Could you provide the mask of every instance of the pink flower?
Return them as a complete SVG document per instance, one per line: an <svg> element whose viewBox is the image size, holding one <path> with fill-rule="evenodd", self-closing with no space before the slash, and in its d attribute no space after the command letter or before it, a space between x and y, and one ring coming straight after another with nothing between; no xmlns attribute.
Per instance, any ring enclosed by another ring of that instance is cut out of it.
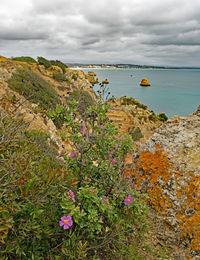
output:
<svg viewBox="0 0 200 260"><path fill-rule="evenodd" d="M104 125L102 123L100 126L101 129L104 129Z"/></svg>
<svg viewBox="0 0 200 260"><path fill-rule="evenodd" d="M133 200L133 199L129 194L125 199L124 204L129 206L130 204Z"/></svg>
<svg viewBox="0 0 200 260"><path fill-rule="evenodd" d="M117 163L117 159L115 158L113 158L112 161L113 164Z"/></svg>
<svg viewBox="0 0 200 260"><path fill-rule="evenodd" d="M69 193L73 202L75 202L75 195L73 191L71 190L69 190Z"/></svg>
<svg viewBox="0 0 200 260"><path fill-rule="evenodd" d="M106 200L106 196L102 196L102 200L105 201Z"/></svg>
<svg viewBox="0 0 200 260"><path fill-rule="evenodd" d="M82 127L80 132L83 134L85 133L85 123L84 122L80 123L82 124Z"/></svg>
<svg viewBox="0 0 200 260"><path fill-rule="evenodd" d="M141 144L140 142L136 142L136 143L140 148Z"/></svg>
<svg viewBox="0 0 200 260"><path fill-rule="evenodd" d="M114 152L112 149L109 154L109 157L112 157Z"/></svg>
<svg viewBox="0 0 200 260"><path fill-rule="evenodd" d="M62 155L62 151L58 154L57 158L60 158Z"/></svg>
<svg viewBox="0 0 200 260"><path fill-rule="evenodd" d="M68 215L67 217L65 216L61 217L61 221L59 221L59 224L61 228L62 226L65 230L70 228L71 226L72 228L73 222L71 216Z"/></svg>
<svg viewBox="0 0 200 260"><path fill-rule="evenodd" d="M118 146L118 144L115 144L115 146L114 150L117 150Z"/></svg>
<svg viewBox="0 0 200 260"><path fill-rule="evenodd" d="M78 152L74 151L70 154L70 158L73 158L77 153Z"/></svg>

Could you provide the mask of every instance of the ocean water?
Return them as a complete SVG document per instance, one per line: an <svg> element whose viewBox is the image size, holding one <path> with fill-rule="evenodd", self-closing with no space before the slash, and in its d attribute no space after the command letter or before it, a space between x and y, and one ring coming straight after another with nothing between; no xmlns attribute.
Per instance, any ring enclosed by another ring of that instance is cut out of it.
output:
<svg viewBox="0 0 200 260"><path fill-rule="evenodd" d="M109 87L111 94L117 97L125 96L137 99L142 103L148 106L148 108L156 113L164 112L169 117L176 115L185 116L197 110L198 105L200 105L200 70L181 70L169 69L165 70L159 69L89 69L83 69L83 72L94 71L99 79L101 81L107 78L109 81ZM141 87L140 83L143 78L147 78L152 85L149 87ZM95 85L95 90L98 90L98 85Z"/></svg>

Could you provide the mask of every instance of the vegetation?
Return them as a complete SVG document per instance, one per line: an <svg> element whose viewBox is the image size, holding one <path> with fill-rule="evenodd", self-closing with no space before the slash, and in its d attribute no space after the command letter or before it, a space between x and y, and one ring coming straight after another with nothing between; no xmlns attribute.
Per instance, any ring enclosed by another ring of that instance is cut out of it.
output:
<svg viewBox="0 0 200 260"><path fill-rule="evenodd" d="M53 65L56 66L60 67L62 70L64 74L66 70L67 67L68 69L68 66L60 61L58 60L48 60L42 57L37 57L38 64L40 65L44 65L45 69L47 69L51 66Z"/></svg>
<svg viewBox="0 0 200 260"><path fill-rule="evenodd" d="M16 57L12 58L13 60L25 62L30 63L36 63L38 62L31 57L26 56L22 56L20 57Z"/></svg>
<svg viewBox="0 0 200 260"><path fill-rule="evenodd" d="M132 137L133 140L136 141L141 140L139 139L143 138L143 135L140 128L139 127L135 128L132 132L133 133L130 133Z"/></svg>
<svg viewBox="0 0 200 260"><path fill-rule="evenodd" d="M131 97L122 97L121 99L120 97L121 103L121 105L135 105L139 108L141 108L145 110L149 108L145 105L139 103L138 101Z"/></svg>
<svg viewBox="0 0 200 260"><path fill-rule="evenodd" d="M81 116L84 116L87 109L88 108L91 106L95 105L95 102L91 96L87 91L83 90L76 90L72 92L67 100L67 102L71 100L74 100L78 102L77 106L77 110L78 110Z"/></svg>
<svg viewBox="0 0 200 260"><path fill-rule="evenodd" d="M21 68L16 70L16 72L12 74L12 76L8 81L8 86L13 90L24 96L27 99L34 103L38 103L40 107L41 107L46 110L50 107L56 107L56 105L60 103L60 101L56 92L51 85L41 78L38 75L31 71Z"/></svg>
<svg viewBox="0 0 200 260"><path fill-rule="evenodd" d="M66 79L65 75L63 73L59 72L53 74L53 79L57 80L58 81L65 81Z"/></svg>

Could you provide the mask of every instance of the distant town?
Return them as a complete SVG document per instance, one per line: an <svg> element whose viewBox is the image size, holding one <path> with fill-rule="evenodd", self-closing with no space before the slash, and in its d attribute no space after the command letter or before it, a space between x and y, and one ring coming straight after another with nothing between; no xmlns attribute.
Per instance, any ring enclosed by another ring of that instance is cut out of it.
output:
<svg viewBox="0 0 200 260"><path fill-rule="evenodd" d="M87 68L98 69L200 69L200 67L184 67L166 66L158 66L144 65L126 64L90 64L72 63L66 63L67 66L73 68L82 68L89 69Z"/></svg>

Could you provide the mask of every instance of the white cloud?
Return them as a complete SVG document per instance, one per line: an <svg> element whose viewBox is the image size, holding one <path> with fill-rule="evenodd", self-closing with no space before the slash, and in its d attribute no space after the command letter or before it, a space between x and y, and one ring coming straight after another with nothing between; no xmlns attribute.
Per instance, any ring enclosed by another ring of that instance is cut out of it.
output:
<svg viewBox="0 0 200 260"><path fill-rule="evenodd" d="M112 63L117 62L159 65L193 65L200 66L200 0L194 0L113 0L55 0L1 0L0 9L0 54L9 57L11 56L28 55L35 57L42 56L53 59L55 58L68 62L103 63L108 62Z"/></svg>

